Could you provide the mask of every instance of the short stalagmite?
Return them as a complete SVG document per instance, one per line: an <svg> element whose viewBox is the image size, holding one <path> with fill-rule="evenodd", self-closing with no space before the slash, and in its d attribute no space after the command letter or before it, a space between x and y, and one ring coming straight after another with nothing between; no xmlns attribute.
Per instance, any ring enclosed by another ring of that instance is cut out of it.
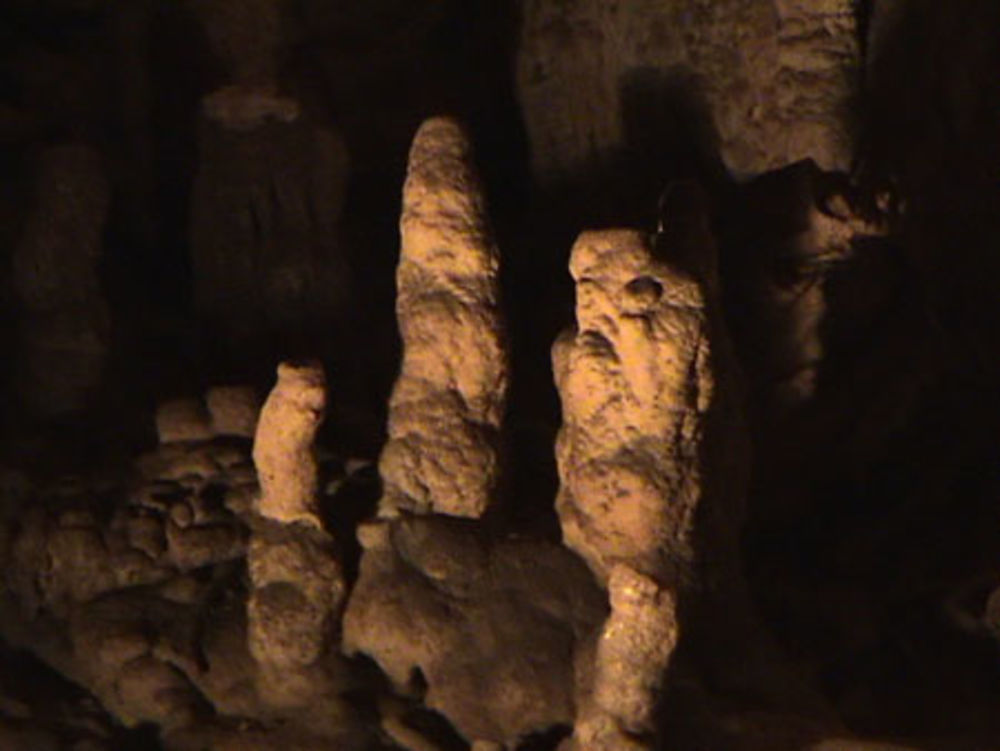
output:
<svg viewBox="0 0 1000 751"><path fill-rule="evenodd" d="M315 434L323 415L326 400L324 375L321 366L283 363L278 368L278 380L261 413L253 452L261 489L257 510L260 517L254 526L248 553L251 590L248 605L248 635L250 651L261 668L260 691L270 703L294 704L308 698L313 687L303 672L321 658L344 594L342 571L330 535L323 530L318 514L317 467L314 451Z"/></svg>
<svg viewBox="0 0 1000 751"><path fill-rule="evenodd" d="M323 418L326 401L324 372L320 366L311 364L301 365L282 363L278 369L278 380L261 411L253 452L261 489L258 506L259 516L283 523L301 521L316 527L321 526L317 514L317 467L314 451L315 435Z"/></svg>
<svg viewBox="0 0 1000 751"><path fill-rule="evenodd" d="M706 533L721 548L731 547L719 529L705 530L726 518L734 525L738 511L720 513L719 503L728 503L732 492L708 479L705 439L719 406L712 333L717 319L710 302L715 290L714 249L695 215L674 217L659 242L639 231L616 230L584 232L574 247L569 268L577 284L576 329L561 336L553 350L554 372L562 401L564 422L556 444L561 487L556 503L566 544L580 554L608 588L612 611L597 642L593 667L581 682L574 742L577 749L643 748L655 730L654 710L678 634L677 603L689 586L712 578L697 554ZM712 465L713 473L729 474L728 467Z"/></svg>
<svg viewBox="0 0 1000 751"><path fill-rule="evenodd" d="M480 517L490 504L498 473L496 442L505 403L507 367L498 296L499 254L490 231L485 202L473 162L471 146L461 127L449 119L437 118L424 122L413 141L404 191L401 224L402 245L397 273L397 313L404 350L402 365L389 405L389 440L381 456L380 469L385 485L379 515L390 518L401 512L438 513L464 517Z"/></svg>

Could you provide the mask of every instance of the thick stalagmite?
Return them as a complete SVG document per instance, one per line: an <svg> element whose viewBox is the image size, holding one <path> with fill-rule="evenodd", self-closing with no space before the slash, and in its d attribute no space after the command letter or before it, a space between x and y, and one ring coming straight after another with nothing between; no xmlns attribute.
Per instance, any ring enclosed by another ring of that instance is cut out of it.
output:
<svg viewBox="0 0 1000 751"><path fill-rule="evenodd" d="M714 246L697 211L667 218L667 231L654 246L653 238L632 229L583 233L573 248L570 268L577 285L576 329L563 335L552 349L555 375L562 402L564 423L556 444L561 485L557 505L566 544L580 554L609 589L612 612L598 640L592 669L582 681L574 739L578 749L643 747L655 729L654 709L679 631L677 610L680 599L695 585L711 587L719 566L732 568L736 550L734 530L738 528L742 445L714 432L728 398L715 371L727 347L716 336ZM702 559L705 540L712 544L711 565ZM711 461L728 443L728 462ZM684 206L689 197L683 190L673 196ZM739 418L726 427L740 436Z"/></svg>
<svg viewBox="0 0 1000 751"><path fill-rule="evenodd" d="M248 555L251 589L248 605L248 635L250 651L261 668L260 692L274 703L295 705L315 691L315 684L303 673L322 656L343 597L344 585L340 564L335 556L332 537L323 530L318 514L317 466L314 454L315 433L322 419L326 401L324 376L321 366L283 363L278 370L278 382L261 411L253 453L261 488L257 509L259 516L251 537Z"/></svg>
<svg viewBox="0 0 1000 751"><path fill-rule="evenodd" d="M498 475L497 436L504 409L507 380L507 365L498 296L499 254L491 234L483 194L473 162L471 146L461 127L449 119L437 118L424 122L413 140L404 192L401 225L402 242L397 277L397 313L404 350L401 371L390 399L389 440L381 456L380 469L385 485L379 514L389 518L400 511L480 517L490 504Z"/></svg>

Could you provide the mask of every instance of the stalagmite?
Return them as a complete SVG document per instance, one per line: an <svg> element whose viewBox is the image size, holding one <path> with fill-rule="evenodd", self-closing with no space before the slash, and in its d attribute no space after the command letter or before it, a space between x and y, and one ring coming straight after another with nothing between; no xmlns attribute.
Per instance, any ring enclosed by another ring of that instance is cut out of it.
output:
<svg viewBox="0 0 1000 751"><path fill-rule="evenodd" d="M404 349L401 371L392 393L388 426L389 440L381 456L380 469L385 485L379 515L390 518L402 511L480 518L491 502L498 471L496 441L504 409L507 380L507 366L498 296L499 255L490 231L485 202L473 162L471 147L461 128L451 120L440 118L424 122L413 141L404 192L401 225L402 243L397 276L397 312Z"/></svg>
<svg viewBox="0 0 1000 751"><path fill-rule="evenodd" d="M258 509L260 516L283 523L302 522L317 528L321 526L317 514L317 467L314 451L316 433L323 418L326 401L324 374L320 366L283 363L278 367L278 380L261 411L253 452L261 487Z"/></svg>
<svg viewBox="0 0 1000 751"><path fill-rule="evenodd" d="M326 400L324 375L320 366L283 363L278 367L278 380L261 413L253 452L261 489L256 511L261 516L253 530L248 555L251 591L248 603L248 635L250 651L261 668L260 692L272 703L293 705L308 698L315 688L303 673L322 656L345 591L341 568L334 553L332 537L323 530L318 514L317 467L314 451L315 434L323 415Z"/></svg>
<svg viewBox="0 0 1000 751"><path fill-rule="evenodd" d="M666 232L657 241L636 230L585 231L572 249L570 268L577 285L576 330L563 335L553 348L554 371L563 406L563 425L556 444L561 485L557 505L565 543L581 555L608 588L612 612L599 637L592 670L581 686L574 740L576 749L645 748L652 741L658 697L680 629L676 611L681 598L694 587L711 587L719 567L733 566L739 499L740 463L714 461L727 443L735 456L740 446L714 431L728 400L715 373L726 346L716 335L714 246L698 210L667 217ZM675 207L691 204L683 189L671 198ZM706 539L712 545L710 566L700 552ZM738 418L725 430L740 432Z"/></svg>

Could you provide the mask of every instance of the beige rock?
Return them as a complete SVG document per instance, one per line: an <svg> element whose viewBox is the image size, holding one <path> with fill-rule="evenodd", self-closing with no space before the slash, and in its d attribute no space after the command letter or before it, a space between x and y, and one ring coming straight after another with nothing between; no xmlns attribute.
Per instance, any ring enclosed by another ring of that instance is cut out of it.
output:
<svg viewBox="0 0 1000 751"><path fill-rule="evenodd" d="M655 714L666 671L678 639L675 597L671 591L625 565L619 564L611 571L609 590L612 611L602 630L596 648L591 685L580 700L573 741L578 749L642 748L636 739L651 736L655 729Z"/></svg>
<svg viewBox="0 0 1000 751"><path fill-rule="evenodd" d="M261 405L258 395L252 387L232 386L222 386L209 389L204 398L211 418L212 429L215 435L254 438Z"/></svg>
<svg viewBox="0 0 1000 751"><path fill-rule="evenodd" d="M397 313L404 350L402 366L390 400L387 444L379 461L385 488L379 514L388 518L402 511L480 517L490 504L498 473L496 442L505 403L507 365L498 295L499 252L492 238L484 199L467 137L457 123L439 117L425 122L414 137L403 195L402 242L397 277Z"/></svg>
<svg viewBox="0 0 1000 751"><path fill-rule="evenodd" d="M343 621L343 648L347 654L364 653L375 659L400 694L423 694L424 705L443 714L467 740L501 744L513 749L525 736L573 721L574 654L578 644L588 638L606 614L599 589L580 560L560 546L529 540L485 540L478 522L441 516L413 516L363 525L358 535L364 549L358 582L352 592Z"/></svg>
<svg viewBox="0 0 1000 751"><path fill-rule="evenodd" d="M193 398L175 399L162 404L156 410L156 427L159 440L161 444L191 441L203 441L212 438L213 432L209 416L201 400Z"/></svg>
<svg viewBox="0 0 1000 751"><path fill-rule="evenodd" d="M276 706L291 707L312 701L324 678L315 666L327 647L344 597L345 584L332 537L323 530L318 513L318 467L314 442L325 405L325 380L320 366L283 363L278 368L278 382L262 409L253 450L261 488L256 510L261 518L254 524L248 556L251 590L247 605L248 649L260 667L257 687L264 700Z"/></svg>
<svg viewBox="0 0 1000 751"><path fill-rule="evenodd" d="M709 366L710 351L704 289L697 279L654 256L650 238L634 230L611 230L581 234L573 250L569 268L577 284L577 330L562 336L553 347L554 372L563 407L563 425L556 443L561 484L557 504L566 544L582 555L603 582L615 563L624 562L663 581L679 582L692 574L694 514L701 496L699 453L704 416L712 402L714 385Z"/></svg>
<svg viewBox="0 0 1000 751"><path fill-rule="evenodd" d="M335 556L330 536L321 531L300 525L279 526L270 524L255 530L247 557L252 588L248 606L249 651L259 663L282 669L304 668L319 659L335 628L332 617L340 610L345 592L342 570Z"/></svg>
<svg viewBox="0 0 1000 751"><path fill-rule="evenodd" d="M256 509L261 516L283 523L302 522L318 528L322 525L317 514L318 492L317 466L314 445L315 436L324 414L326 401L324 372L319 365L282 363L278 368L278 379L261 412L253 449L254 462L257 468L261 490Z"/></svg>
<svg viewBox="0 0 1000 751"><path fill-rule="evenodd" d="M733 365L718 311L715 249L698 191L677 185L668 195L666 224L656 240L632 229L583 232L573 248L569 267L577 286L576 329L561 336L553 347L554 372L563 407L563 425L557 439L556 454L561 485L556 503L565 543L580 554L609 591L613 612L600 634L591 669L578 675L579 705L572 746L578 749L652 748L660 689L681 627L676 615L676 602L696 588L707 593L738 579L738 533L747 462L743 424L728 387Z"/></svg>

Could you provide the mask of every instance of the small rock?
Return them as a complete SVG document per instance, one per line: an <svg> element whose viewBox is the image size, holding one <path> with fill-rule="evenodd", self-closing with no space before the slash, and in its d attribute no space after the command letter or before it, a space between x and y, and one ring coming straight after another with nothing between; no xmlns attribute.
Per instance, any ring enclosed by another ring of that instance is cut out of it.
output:
<svg viewBox="0 0 1000 751"><path fill-rule="evenodd" d="M213 435L210 417L199 399L189 398L173 400L162 404L156 410L156 427L160 444L209 440Z"/></svg>

